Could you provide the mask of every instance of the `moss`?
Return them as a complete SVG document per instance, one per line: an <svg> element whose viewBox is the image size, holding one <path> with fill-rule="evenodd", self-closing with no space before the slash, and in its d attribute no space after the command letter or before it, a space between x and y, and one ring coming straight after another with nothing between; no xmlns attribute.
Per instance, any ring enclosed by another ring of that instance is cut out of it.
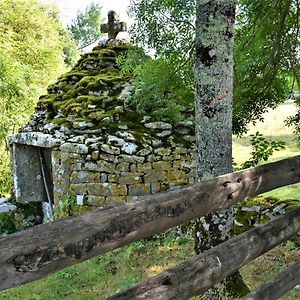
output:
<svg viewBox="0 0 300 300"><path fill-rule="evenodd" d="M90 104L95 105L100 105L106 97L104 96L89 96L88 101Z"/></svg>
<svg viewBox="0 0 300 300"><path fill-rule="evenodd" d="M93 48L91 53L89 54L100 55L104 57L116 57L117 55L116 51L109 49L105 49L99 46L97 46Z"/></svg>
<svg viewBox="0 0 300 300"><path fill-rule="evenodd" d="M80 81L76 83L75 88L79 87L80 86L87 87L87 85L88 85L90 81L92 81L94 77L92 76L84 76Z"/></svg>
<svg viewBox="0 0 300 300"><path fill-rule="evenodd" d="M54 124L61 125L65 123L66 123L67 119L65 118L55 118L51 120L49 120L49 122Z"/></svg>
<svg viewBox="0 0 300 300"><path fill-rule="evenodd" d="M79 87L76 89L77 94L80 95L88 95L88 89L85 87L81 87L83 86Z"/></svg>
<svg viewBox="0 0 300 300"><path fill-rule="evenodd" d="M69 90L64 94L62 96L62 100L65 100L72 99L76 98L77 95L76 90L74 90L73 88Z"/></svg>
<svg viewBox="0 0 300 300"><path fill-rule="evenodd" d="M250 291L250 290L248 286L247 286L239 272L236 272L230 276L226 278L225 283L227 293L231 296L235 298L239 298L244 296L251 292Z"/></svg>

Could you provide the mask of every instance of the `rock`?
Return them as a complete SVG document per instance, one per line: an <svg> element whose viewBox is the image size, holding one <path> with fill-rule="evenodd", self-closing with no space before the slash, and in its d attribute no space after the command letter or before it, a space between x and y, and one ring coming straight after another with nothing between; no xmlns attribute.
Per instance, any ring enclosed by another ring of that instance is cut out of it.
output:
<svg viewBox="0 0 300 300"><path fill-rule="evenodd" d="M137 155L142 156L146 156L150 154L150 152L151 154L153 149L151 147L149 148L145 148L137 152Z"/></svg>
<svg viewBox="0 0 300 300"><path fill-rule="evenodd" d="M170 135L173 133L170 131L163 131L155 134L157 135L155 136L161 137L165 137Z"/></svg>
<svg viewBox="0 0 300 300"><path fill-rule="evenodd" d="M17 207L14 205L6 203L7 204L0 204L0 213L5 213L16 210Z"/></svg>
<svg viewBox="0 0 300 300"><path fill-rule="evenodd" d="M118 181L119 184L126 184L130 185L138 183L141 183L142 182L142 178L139 176L121 176Z"/></svg>
<svg viewBox="0 0 300 300"><path fill-rule="evenodd" d="M147 183L153 183L164 180L164 178L163 171L158 171L152 170L150 171L146 174L144 176L144 182Z"/></svg>
<svg viewBox="0 0 300 300"><path fill-rule="evenodd" d="M188 142L193 143L196 141L195 136L186 135L182 137L184 138L183 139Z"/></svg>
<svg viewBox="0 0 300 300"><path fill-rule="evenodd" d="M155 161L157 162L153 162L152 165L154 170L169 170L172 166L170 161Z"/></svg>
<svg viewBox="0 0 300 300"><path fill-rule="evenodd" d="M142 163L146 160L145 159L144 157L141 157L133 155L128 155L122 154L118 157L117 158L117 162L121 162L136 163Z"/></svg>
<svg viewBox="0 0 300 300"><path fill-rule="evenodd" d="M131 196L141 196L150 194L150 184L143 184L139 183L141 184L134 184L129 186L129 189L128 194Z"/></svg>
<svg viewBox="0 0 300 300"><path fill-rule="evenodd" d="M127 186L123 184L109 183L88 183L87 186L87 190L89 195L100 196L126 196L127 194Z"/></svg>
<svg viewBox="0 0 300 300"><path fill-rule="evenodd" d="M70 138L66 141L73 143L79 143L83 144L85 143L85 139L86 137L82 135L78 135L80 136L75 136L71 138Z"/></svg>
<svg viewBox="0 0 300 300"><path fill-rule="evenodd" d="M73 122L73 128L78 129L85 129L90 128L94 126L94 124L90 122Z"/></svg>
<svg viewBox="0 0 300 300"><path fill-rule="evenodd" d="M170 130L172 129L172 125L168 123L164 122L154 122L150 123L145 123L144 125L147 129L158 130Z"/></svg>
<svg viewBox="0 0 300 300"><path fill-rule="evenodd" d="M121 150L126 153L131 155L132 154L136 153L138 146L134 144L130 143L126 143L122 146Z"/></svg>
<svg viewBox="0 0 300 300"><path fill-rule="evenodd" d="M117 147L112 146L105 144L104 144L100 146L100 148L103 152L114 155L119 155L120 153L120 149Z"/></svg>
<svg viewBox="0 0 300 300"><path fill-rule="evenodd" d="M139 123L143 124L150 121L152 118L151 116L144 116L141 122Z"/></svg>
<svg viewBox="0 0 300 300"><path fill-rule="evenodd" d="M58 148L63 152L75 153L80 154L87 154L88 152L88 147L84 144L80 144L64 143Z"/></svg>

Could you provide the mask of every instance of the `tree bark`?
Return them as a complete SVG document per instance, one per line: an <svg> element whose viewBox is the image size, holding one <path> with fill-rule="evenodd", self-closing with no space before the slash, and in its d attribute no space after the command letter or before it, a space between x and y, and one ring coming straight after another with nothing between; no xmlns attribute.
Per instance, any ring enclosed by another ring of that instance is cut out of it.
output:
<svg viewBox="0 0 300 300"><path fill-rule="evenodd" d="M197 176L200 181L209 179L232 171L232 110L233 88L233 53L235 10L236 4L234 0L197 0L196 13L196 63L195 68L196 90L196 133L197 155ZM197 254L207 250L231 238L231 233L233 222L233 210L229 209L210 214L195 221L195 250ZM219 286L219 291L215 291L216 295L209 294L209 299L220 299L221 288L226 293L232 293L231 283L226 283L224 287ZM235 274L233 279L246 293L247 289L239 275Z"/></svg>

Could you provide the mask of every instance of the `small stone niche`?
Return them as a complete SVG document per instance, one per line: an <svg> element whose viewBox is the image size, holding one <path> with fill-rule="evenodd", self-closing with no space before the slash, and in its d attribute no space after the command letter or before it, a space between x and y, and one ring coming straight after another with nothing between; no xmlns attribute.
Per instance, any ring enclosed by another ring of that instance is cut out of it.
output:
<svg viewBox="0 0 300 300"><path fill-rule="evenodd" d="M122 74L116 62L117 55L123 55L129 49L128 45L113 44L109 46L96 46L91 53L84 54L73 69L48 88L48 94L40 97L36 110L28 123L18 134L10 138L10 143L16 200L21 203L34 202L49 202L49 197L55 208L60 205L66 196L72 195L79 206L83 206L86 211L108 205L113 202L125 202L138 199L143 196L165 191L184 185L193 184L196 176L194 161L195 146L194 125L192 121L193 111L184 111L185 119L174 124L166 120L158 121L147 115L140 114L128 107L126 99L132 90L129 77Z"/></svg>

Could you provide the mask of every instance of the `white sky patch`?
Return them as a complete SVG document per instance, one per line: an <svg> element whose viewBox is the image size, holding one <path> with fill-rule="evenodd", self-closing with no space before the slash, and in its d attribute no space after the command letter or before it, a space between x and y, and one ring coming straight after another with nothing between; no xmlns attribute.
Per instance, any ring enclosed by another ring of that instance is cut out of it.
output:
<svg viewBox="0 0 300 300"><path fill-rule="evenodd" d="M115 10L120 16L120 21L125 21L129 27L132 23L127 14L127 10L130 0L39 0L43 3L55 3L60 11L60 18L62 23L65 27L72 22L70 21L75 18L78 10L84 11L87 6L93 2L101 7L102 17L104 18L104 22L107 22L107 15L109 10ZM121 33L117 36L120 38L128 38L128 33Z"/></svg>

